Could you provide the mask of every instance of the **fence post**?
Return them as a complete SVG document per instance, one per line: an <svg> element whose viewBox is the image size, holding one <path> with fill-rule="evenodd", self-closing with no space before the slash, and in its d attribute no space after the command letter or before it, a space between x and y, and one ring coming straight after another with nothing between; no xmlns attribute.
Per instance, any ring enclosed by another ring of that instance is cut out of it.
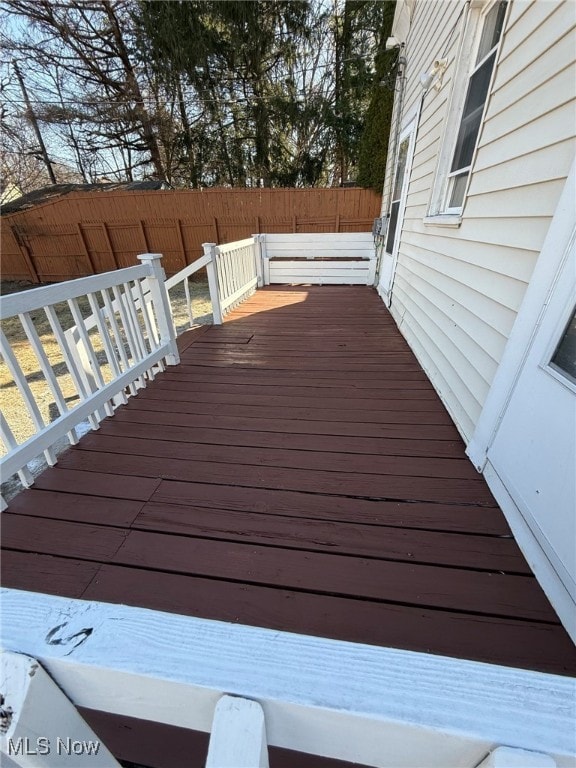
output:
<svg viewBox="0 0 576 768"><path fill-rule="evenodd" d="M206 267L211 301L213 312L213 321L214 325L219 325L223 323L223 317L219 295L218 282L218 278L216 266L216 243L203 243L204 255L210 256L210 260Z"/></svg>
<svg viewBox="0 0 576 768"><path fill-rule="evenodd" d="M255 259L257 282L257 287L262 287L264 283L263 272L263 261L262 256L264 235L258 234L251 235L254 239Z"/></svg>
<svg viewBox="0 0 576 768"><path fill-rule="evenodd" d="M147 253L136 256L142 263L149 266L150 271L148 282L156 317L161 344L169 343L171 351L166 357L167 365L177 365L180 359L176 341L176 334L171 315L169 298L164 284L165 280L165 274L160 262L163 254L153 253Z"/></svg>

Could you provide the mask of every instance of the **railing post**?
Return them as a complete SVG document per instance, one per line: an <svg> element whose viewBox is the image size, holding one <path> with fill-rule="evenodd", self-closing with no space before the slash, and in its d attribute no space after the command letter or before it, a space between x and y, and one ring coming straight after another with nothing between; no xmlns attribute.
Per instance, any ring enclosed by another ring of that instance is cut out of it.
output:
<svg viewBox="0 0 576 768"><path fill-rule="evenodd" d="M264 283L263 270L263 258L262 254L264 246L264 235L260 234L254 234L252 237L254 238L255 258L257 281L257 286L262 287Z"/></svg>
<svg viewBox="0 0 576 768"><path fill-rule="evenodd" d="M158 327L161 344L169 344L172 350L166 357L167 365L175 365L179 363L180 359L176 341L176 334L171 315L169 298L164 284L166 277L160 262L163 254L153 253L147 253L136 256L142 263L148 265L150 270L148 281Z"/></svg>
<svg viewBox="0 0 576 768"><path fill-rule="evenodd" d="M210 257L210 261L206 266L209 289L213 313L213 321L214 325L219 325L223 323L223 318L218 287L218 278L216 266L216 243L203 243L204 254Z"/></svg>
<svg viewBox="0 0 576 768"><path fill-rule="evenodd" d="M264 711L258 702L235 696L223 695L216 705L205 768L268 768L269 761Z"/></svg>
<svg viewBox="0 0 576 768"><path fill-rule="evenodd" d="M259 235L261 239L260 241L261 253L263 276L263 281L264 285L270 285L270 270L269 259L267 251L266 242L266 234Z"/></svg>
<svg viewBox="0 0 576 768"><path fill-rule="evenodd" d="M376 283L377 274L376 273L376 255L374 252L374 256L369 260L367 278L367 286L374 286Z"/></svg>

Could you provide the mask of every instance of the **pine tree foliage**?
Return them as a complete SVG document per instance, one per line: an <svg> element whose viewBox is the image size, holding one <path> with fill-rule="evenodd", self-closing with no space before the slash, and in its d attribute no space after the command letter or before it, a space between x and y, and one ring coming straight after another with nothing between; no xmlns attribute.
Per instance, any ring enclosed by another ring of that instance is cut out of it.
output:
<svg viewBox="0 0 576 768"><path fill-rule="evenodd" d="M372 188L381 193L384 183L394 99L395 67L398 57L398 51L394 49L386 51L386 40L391 34L395 8L395 2L385 2L383 10L383 17L378 52L376 56L376 70L370 102L365 117L363 130L358 147L359 152L357 181L359 185Z"/></svg>

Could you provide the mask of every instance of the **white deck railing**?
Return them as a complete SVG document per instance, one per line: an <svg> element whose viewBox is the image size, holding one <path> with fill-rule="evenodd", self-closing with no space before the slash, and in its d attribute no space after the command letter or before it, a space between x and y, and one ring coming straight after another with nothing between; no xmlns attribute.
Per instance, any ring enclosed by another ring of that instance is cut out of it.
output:
<svg viewBox="0 0 576 768"><path fill-rule="evenodd" d="M214 324L222 324L223 316L251 294L262 279L259 235L245 240L220 246L209 243L204 245L204 255L167 280L160 264L161 254L139 255L142 265L5 296L0 317L3 321L18 318L28 359L25 372L19 358L23 355L22 342L9 343L4 333L0 332L1 354L34 428L33 436L19 443L7 419L0 413L0 437L8 454L0 461L3 480L17 473L25 488L33 484L33 476L28 465L43 454L50 467L56 463L55 445L66 433L71 444L78 442L76 427L87 419L92 429L97 429L102 419L113 414L115 407L134 394L168 364L179 362L169 291L184 284L189 325L193 326L189 278L206 266ZM37 324L46 318L59 351L50 355L64 366L72 381L74 394L66 399L46 350L46 339L42 339ZM39 406L37 389L30 386L27 378L38 375L40 370L60 414L52 423ZM84 316L78 302L83 298L84 307L89 306L91 314ZM67 404L71 398L79 401L71 409ZM61 323L63 304L67 320Z"/></svg>
<svg viewBox="0 0 576 768"><path fill-rule="evenodd" d="M143 263L139 266L44 287L5 297L2 306L1 320L17 316L37 364L34 370L41 371L60 415L51 423L42 412L16 354L2 332L1 338L2 356L34 427L34 436L19 444L7 420L0 415L0 437L8 453L0 463L5 479L17 473L25 487L34 481L27 465L42 454L51 466L56 462L54 444L66 434L71 443L77 442L75 427L87 419L93 429L97 429L101 419L113 414L115 407L140 388L167 364L176 364L178 359L170 302L170 290L184 284L189 325L193 326L189 280L194 273L206 266L214 323L221 324L224 316L265 283L373 284L375 269L374 250L370 233L323 233L319 234L256 235L240 241L221 245L204 243L204 255L167 280L160 265L161 254L146 254L138 257ZM72 380L78 404L69 408L31 313L39 311L46 316L63 363ZM72 322L64 330L54 307L66 302ZM77 300L84 296L92 314L84 317Z"/></svg>
<svg viewBox="0 0 576 768"><path fill-rule="evenodd" d="M372 233L316 233L270 234L260 236L263 262L264 284L339 284L374 285L376 273L376 255Z"/></svg>
<svg viewBox="0 0 576 768"><path fill-rule="evenodd" d="M204 244L205 258L210 257L215 265L219 303L219 321L222 322L222 317L247 298L255 291L257 286L263 284L262 273L261 240L265 236L255 235L250 238L221 245L210 243ZM214 323L218 322L214 312Z"/></svg>
<svg viewBox="0 0 576 768"><path fill-rule="evenodd" d="M204 255L187 266L164 282L172 311L173 303L172 291L180 286L184 287L187 314L189 327L193 327L194 321L189 282L190 278L202 268L206 268L214 324L222 324L223 316L253 293L257 285L262 285L262 261L260 253L260 234L250 238L221 245L210 243L203 244ZM72 328L69 332L77 347L81 349L82 345L77 328ZM88 331L96 326L96 317L90 316L84 320L84 326ZM148 287L145 280L142 285L143 298L147 302L151 301ZM140 296L133 291L133 299L140 308Z"/></svg>
<svg viewBox="0 0 576 768"><path fill-rule="evenodd" d="M0 414L0 438L8 452L0 463L3 480L17 473L27 488L34 480L27 465L43 454L49 465L56 463L54 446L65 434L72 445L77 442L76 426L87 419L93 429L97 429L101 419L113 413L115 404L126 401L127 393L134 394L167 365L178 364L179 358L159 254L145 254L138 257L142 263L138 266L9 295L2 299L0 320L19 321L27 342L9 343L4 331L0 331L1 354L35 429L33 436L19 444L7 420ZM46 341L37 328L47 319L51 331L50 342L56 344L58 361L70 376L78 403L70 409L46 350ZM42 373L60 415L52 423L42 414L38 399L31 387L21 361L24 353L27 359L26 369ZM90 334L78 301L83 298L92 312L90 325L97 329ZM78 354L71 331L79 337L84 355ZM73 325L66 330L62 326L71 320Z"/></svg>

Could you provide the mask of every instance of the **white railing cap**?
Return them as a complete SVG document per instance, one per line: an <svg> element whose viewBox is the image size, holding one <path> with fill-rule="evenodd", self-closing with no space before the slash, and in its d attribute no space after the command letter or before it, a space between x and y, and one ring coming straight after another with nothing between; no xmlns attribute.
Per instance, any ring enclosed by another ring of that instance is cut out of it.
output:
<svg viewBox="0 0 576 768"><path fill-rule="evenodd" d="M163 254L161 253L146 253L142 254L138 254L136 258L142 261L149 261L163 258Z"/></svg>

